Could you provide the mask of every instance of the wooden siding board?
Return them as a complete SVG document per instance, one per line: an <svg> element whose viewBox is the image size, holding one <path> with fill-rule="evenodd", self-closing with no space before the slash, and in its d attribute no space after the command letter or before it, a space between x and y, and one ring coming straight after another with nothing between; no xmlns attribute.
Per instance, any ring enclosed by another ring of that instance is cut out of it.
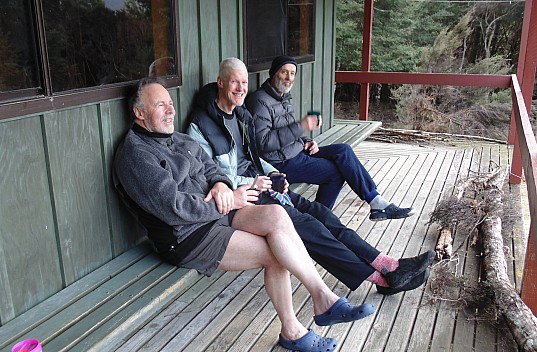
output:
<svg viewBox="0 0 537 352"><path fill-rule="evenodd" d="M67 286L112 258L109 228L107 220L106 195L101 152L101 145L98 127L98 118L96 106L87 106L79 109L75 112L69 110L48 114L44 118L47 140L55 205L58 218L58 234L66 286Z"/></svg>
<svg viewBox="0 0 537 352"><path fill-rule="evenodd" d="M240 15L238 8L238 2L235 0L219 0L220 18L219 22L220 24L220 34L221 32L220 45L221 51L219 57L219 61L229 57L234 57L241 58L240 53L239 46L241 42L239 41L240 31L242 31ZM212 79L216 81L216 76Z"/></svg>
<svg viewBox="0 0 537 352"><path fill-rule="evenodd" d="M218 0L199 0L200 17L199 19L200 43L201 53L200 57L201 67L202 85L216 81L220 60L220 43L222 39L222 34L219 29ZM227 22L227 18L222 20Z"/></svg>
<svg viewBox="0 0 537 352"><path fill-rule="evenodd" d="M195 94L199 89L202 80L200 70L201 66L200 55L201 51L198 9L198 4L199 0L195 1L179 1L179 11L178 15L180 19L181 45L182 85L179 89L179 93L181 105L177 111L177 118L180 131L185 131L187 117Z"/></svg>
<svg viewBox="0 0 537 352"><path fill-rule="evenodd" d="M313 72L311 63L308 63L301 66L300 84L302 88L300 92L300 108L301 114L296 116L297 120L301 120L307 113L308 111L312 110L312 78L313 80L312 72ZM318 131L311 131L309 135L312 139L313 138L321 133ZM299 107L294 106L296 110Z"/></svg>
<svg viewBox="0 0 537 352"><path fill-rule="evenodd" d="M145 230L136 219L134 215L129 212L118 196L113 184L112 175L112 169L115 150L125 134L132 125L126 104L121 100L117 100L100 104L101 118L103 138L104 160L104 177L107 181L108 203L110 218L113 249L113 255L116 256L131 248L143 238L145 237Z"/></svg>
<svg viewBox="0 0 537 352"><path fill-rule="evenodd" d="M2 199L0 207L0 323L4 324L57 291L62 287L55 234L55 227L51 204L48 176L40 118L36 117L0 122L0 162L2 166L2 176L0 180L0 192Z"/></svg>

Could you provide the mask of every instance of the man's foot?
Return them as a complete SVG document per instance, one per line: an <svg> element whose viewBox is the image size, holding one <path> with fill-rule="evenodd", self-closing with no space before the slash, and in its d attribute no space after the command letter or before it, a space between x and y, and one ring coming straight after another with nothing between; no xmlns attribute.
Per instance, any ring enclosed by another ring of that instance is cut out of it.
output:
<svg viewBox="0 0 537 352"><path fill-rule="evenodd" d="M290 350L294 351L309 352L318 352L333 351L337 347L337 343L335 339L323 337L316 334L313 330L309 330L307 334L300 338L295 340L290 340L286 339L280 335L279 338L279 344L283 347Z"/></svg>
<svg viewBox="0 0 537 352"><path fill-rule="evenodd" d="M395 270L390 272L386 269L382 269L382 273L391 289L399 289L408 284L411 280L425 271L434 260L435 256L435 251L430 250L415 257L399 259L399 266Z"/></svg>
<svg viewBox="0 0 537 352"><path fill-rule="evenodd" d="M369 219L372 221L380 221L390 219L399 219L408 217L414 214L414 209L410 207L411 208L400 208L392 203L384 209L371 209Z"/></svg>
<svg viewBox="0 0 537 352"><path fill-rule="evenodd" d="M320 326L325 326L358 320L370 315L374 312L374 307L369 304L364 304L357 306L352 305L346 298L341 298L335 302L329 310L322 314L313 316L315 323Z"/></svg>
<svg viewBox="0 0 537 352"><path fill-rule="evenodd" d="M430 269L426 268L421 274L415 277L407 284L397 289L376 285L377 292L384 295L393 295L405 291L414 290L422 285L426 282L428 278L430 273Z"/></svg>

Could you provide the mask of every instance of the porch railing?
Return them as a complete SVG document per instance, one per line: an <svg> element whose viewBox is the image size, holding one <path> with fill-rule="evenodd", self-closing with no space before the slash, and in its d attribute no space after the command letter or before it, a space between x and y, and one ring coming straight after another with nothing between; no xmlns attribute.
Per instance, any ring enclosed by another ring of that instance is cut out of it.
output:
<svg viewBox="0 0 537 352"><path fill-rule="evenodd" d="M522 178L523 171L527 186L529 207L531 219L522 285L521 296L524 301L536 316L537 310L537 256L534 236L537 232L537 144L529 118L517 75L479 75L457 74L417 73L402 73L359 71L335 71L335 79L336 83L358 83L366 86L373 83L400 84L444 85L459 86L473 86L511 89L513 105L512 110L512 125L516 126L513 134L517 137L511 136L510 141L519 141L514 146L510 182L519 183ZM360 110L366 112L360 119L367 119L367 111L367 107Z"/></svg>

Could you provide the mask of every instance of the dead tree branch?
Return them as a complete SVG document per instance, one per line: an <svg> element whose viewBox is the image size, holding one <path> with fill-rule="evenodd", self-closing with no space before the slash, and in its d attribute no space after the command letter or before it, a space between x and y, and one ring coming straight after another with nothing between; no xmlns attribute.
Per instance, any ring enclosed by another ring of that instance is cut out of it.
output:
<svg viewBox="0 0 537 352"><path fill-rule="evenodd" d="M519 348L525 351L537 351L537 320L528 307L524 303L511 283L507 273L507 263L505 258L502 231L502 189L507 173L497 168L496 171L486 174L475 175L459 183L454 190L454 195L445 200L441 201L431 215L431 222L438 222L442 228L437 247L437 256L448 259L452 254L444 250L447 233L451 233L456 226L459 232L468 233L465 242L473 235L472 243L477 243L476 232L482 245L483 255L483 262L486 280L479 284L490 289L490 308L500 313L505 319ZM462 246L461 245L453 253L457 252Z"/></svg>

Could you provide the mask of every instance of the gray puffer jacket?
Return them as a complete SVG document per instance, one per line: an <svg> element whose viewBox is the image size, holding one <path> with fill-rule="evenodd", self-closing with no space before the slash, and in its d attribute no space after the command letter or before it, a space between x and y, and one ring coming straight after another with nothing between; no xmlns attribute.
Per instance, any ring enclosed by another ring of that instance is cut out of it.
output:
<svg viewBox="0 0 537 352"><path fill-rule="evenodd" d="M290 93L285 94L282 96L273 89L268 78L259 89L247 97L246 105L254 119L256 146L261 158L273 164L285 161L294 157L300 153L304 148L304 143L311 139L304 137L304 130L299 121L295 121L295 113L291 101L292 97Z"/></svg>

